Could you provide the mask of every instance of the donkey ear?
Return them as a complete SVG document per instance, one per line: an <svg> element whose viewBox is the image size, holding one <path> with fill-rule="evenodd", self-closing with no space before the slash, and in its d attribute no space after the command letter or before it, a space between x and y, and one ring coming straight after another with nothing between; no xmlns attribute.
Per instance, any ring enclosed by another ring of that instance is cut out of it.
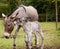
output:
<svg viewBox="0 0 60 49"><path fill-rule="evenodd" d="M6 18L6 16L3 12L2 14L3 18Z"/></svg>

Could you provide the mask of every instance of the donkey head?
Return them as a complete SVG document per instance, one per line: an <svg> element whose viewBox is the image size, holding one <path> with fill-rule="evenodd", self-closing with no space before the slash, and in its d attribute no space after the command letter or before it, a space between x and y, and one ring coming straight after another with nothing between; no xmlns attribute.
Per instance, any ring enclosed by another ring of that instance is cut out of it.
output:
<svg viewBox="0 0 60 49"><path fill-rule="evenodd" d="M2 15L4 19L4 36L5 38L9 38L13 29L14 29L14 25L10 17L8 17L4 14L2 12Z"/></svg>

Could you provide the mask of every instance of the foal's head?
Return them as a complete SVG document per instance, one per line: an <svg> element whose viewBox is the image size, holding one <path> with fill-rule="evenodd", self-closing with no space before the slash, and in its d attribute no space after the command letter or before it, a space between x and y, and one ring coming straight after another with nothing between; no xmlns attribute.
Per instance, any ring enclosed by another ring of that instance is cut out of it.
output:
<svg viewBox="0 0 60 49"><path fill-rule="evenodd" d="M13 29L14 29L14 25L12 20L11 17L5 17L7 16L2 13L2 15L4 19L4 36L5 38L9 38Z"/></svg>

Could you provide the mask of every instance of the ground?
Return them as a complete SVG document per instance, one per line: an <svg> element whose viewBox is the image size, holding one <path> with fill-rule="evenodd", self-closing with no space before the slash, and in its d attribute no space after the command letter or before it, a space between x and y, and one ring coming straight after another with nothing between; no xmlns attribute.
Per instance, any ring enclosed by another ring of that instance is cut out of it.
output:
<svg viewBox="0 0 60 49"><path fill-rule="evenodd" d="M56 22L38 22L40 23L43 30L43 33L45 38L43 39L45 39L44 42L44 49L60 49L60 22L58 22L58 30L56 30L55 23ZM13 38L7 39L6 40L3 36L4 30L3 20L0 20L0 49L13 49L13 45L12 47L13 42ZM24 36L24 32L22 28L21 28L18 33L18 35L16 41L16 46L17 44L16 49L26 49L25 43L24 39L25 41ZM33 41L32 39L34 49L35 49L34 40L34 34L33 37ZM15 31L15 29L14 29L11 36L13 36L13 35ZM41 44L41 37L39 41Z"/></svg>

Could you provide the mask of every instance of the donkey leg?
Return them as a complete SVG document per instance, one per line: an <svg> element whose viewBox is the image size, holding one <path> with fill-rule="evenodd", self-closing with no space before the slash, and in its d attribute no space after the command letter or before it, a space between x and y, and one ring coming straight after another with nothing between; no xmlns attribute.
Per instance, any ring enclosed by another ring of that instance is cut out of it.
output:
<svg viewBox="0 0 60 49"><path fill-rule="evenodd" d="M16 37L18 32L20 28L20 26L16 26L16 30L14 36L13 37L14 41L13 42L13 46L16 46Z"/></svg>
<svg viewBox="0 0 60 49"><path fill-rule="evenodd" d="M28 49L32 49L32 44L31 46L32 42L31 44L32 33L28 33L26 36L26 40L25 40L27 48Z"/></svg>
<svg viewBox="0 0 60 49"><path fill-rule="evenodd" d="M28 45L29 49L32 49L32 41L31 43L32 39L32 34L30 34L32 33L28 34Z"/></svg>
<svg viewBox="0 0 60 49"><path fill-rule="evenodd" d="M41 29L38 31L38 32L42 39L41 48L42 49L43 49L44 45L44 36Z"/></svg>
<svg viewBox="0 0 60 49"><path fill-rule="evenodd" d="M33 34L35 35L35 43L36 47L38 47L39 41L39 36L37 34Z"/></svg>
<svg viewBox="0 0 60 49"><path fill-rule="evenodd" d="M26 33L25 37L25 41L27 49L28 49L28 37Z"/></svg>

